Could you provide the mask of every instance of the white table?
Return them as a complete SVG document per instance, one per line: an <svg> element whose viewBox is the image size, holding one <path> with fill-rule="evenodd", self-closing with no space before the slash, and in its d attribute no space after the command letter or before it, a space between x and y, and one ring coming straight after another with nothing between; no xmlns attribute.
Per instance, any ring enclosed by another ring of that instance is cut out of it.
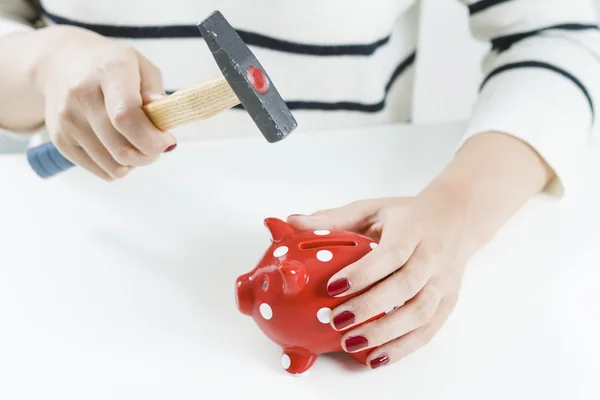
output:
<svg viewBox="0 0 600 400"><path fill-rule="evenodd" d="M0 231L0 399L254 399L546 399L600 399L599 377L600 235L600 174L574 208L540 196L525 207L469 265L459 305L444 329L428 346L401 362L374 372L362 369L342 357L321 357L305 377L290 377L280 368L280 349L265 338L250 318L237 314L233 294L234 278L253 268L269 242L262 218L337 206L362 198L415 194L450 159L462 128L462 124L415 127L392 126L375 129L297 135L270 146L259 137L183 144L155 165L138 170L124 181L106 185L77 169L45 182L31 173L22 155L0 157L1 218ZM589 165L597 174L599 163Z"/></svg>

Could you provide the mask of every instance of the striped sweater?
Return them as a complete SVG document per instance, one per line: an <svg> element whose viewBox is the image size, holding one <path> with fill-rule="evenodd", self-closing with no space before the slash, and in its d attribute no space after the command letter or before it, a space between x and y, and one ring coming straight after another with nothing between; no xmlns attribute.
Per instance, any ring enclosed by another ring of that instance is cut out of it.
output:
<svg viewBox="0 0 600 400"><path fill-rule="evenodd" d="M38 7L28 0L0 0L0 35L51 24L67 24L80 26L134 46L162 70L167 91L174 91L220 74L195 25L217 8L222 12L261 61L298 120L298 131L333 129L410 121L418 37L420 2L416 0L251 0L111 0L95 1L73 0L42 0ZM532 145L558 174L554 189L560 192L577 179L579 155L598 122L593 110L600 96L600 35L591 0L462 0L469 14L470 29L475 38L490 42L490 50L482 63L485 74L463 142L476 133L501 130ZM211 119L176 129L173 133L181 140L195 140L241 134L255 135L255 128L249 116L239 109L232 109Z"/></svg>

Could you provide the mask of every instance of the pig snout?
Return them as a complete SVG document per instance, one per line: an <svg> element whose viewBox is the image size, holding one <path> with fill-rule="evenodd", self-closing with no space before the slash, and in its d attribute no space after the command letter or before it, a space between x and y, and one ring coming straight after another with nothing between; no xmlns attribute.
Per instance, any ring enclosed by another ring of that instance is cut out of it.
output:
<svg viewBox="0 0 600 400"><path fill-rule="evenodd" d="M239 311L244 315L251 316L254 303L254 294L251 280L250 279L250 275L246 274L239 277L236 281L236 304Z"/></svg>

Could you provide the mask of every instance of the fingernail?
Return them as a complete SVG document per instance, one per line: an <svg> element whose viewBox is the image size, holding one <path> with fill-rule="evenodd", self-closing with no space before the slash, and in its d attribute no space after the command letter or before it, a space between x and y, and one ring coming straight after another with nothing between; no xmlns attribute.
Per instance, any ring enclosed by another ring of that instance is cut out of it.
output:
<svg viewBox="0 0 600 400"><path fill-rule="evenodd" d="M369 364L370 364L371 368L374 369L385 365L389 363L390 359L386 356L381 356L371 360Z"/></svg>
<svg viewBox="0 0 600 400"><path fill-rule="evenodd" d="M177 144L174 144L168 147L168 148L164 150L164 153L168 153L174 150L177 146Z"/></svg>
<svg viewBox="0 0 600 400"><path fill-rule="evenodd" d="M350 288L350 282L345 278L343 278L338 280L331 283L327 288L328 294L331 296L336 296L345 292L349 290Z"/></svg>
<svg viewBox="0 0 600 400"><path fill-rule="evenodd" d="M348 311L345 311L333 318L333 322L336 329L340 330L348 326L353 324L355 321L355 316L352 312Z"/></svg>
<svg viewBox="0 0 600 400"><path fill-rule="evenodd" d="M368 343L368 341L366 337L362 336L354 336L356 337L351 337L346 340L345 343L346 350L349 352L354 352L363 348L367 347Z"/></svg>

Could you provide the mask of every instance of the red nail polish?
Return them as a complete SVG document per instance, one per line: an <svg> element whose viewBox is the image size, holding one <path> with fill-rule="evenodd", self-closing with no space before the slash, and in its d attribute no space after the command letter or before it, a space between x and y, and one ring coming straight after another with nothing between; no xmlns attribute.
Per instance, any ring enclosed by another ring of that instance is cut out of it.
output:
<svg viewBox="0 0 600 400"><path fill-rule="evenodd" d="M351 337L346 340L345 343L346 350L349 352L354 352L363 348L367 347L368 343L368 341L366 337L362 336L354 336L356 337Z"/></svg>
<svg viewBox="0 0 600 400"><path fill-rule="evenodd" d="M355 316L352 312L348 311L345 311L333 318L333 322L336 329L340 330L354 323L355 321Z"/></svg>
<svg viewBox="0 0 600 400"><path fill-rule="evenodd" d="M164 153L168 153L174 150L177 146L177 144L174 144L170 146L164 151Z"/></svg>
<svg viewBox="0 0 600 400"><path fill-rule="evenodd" d="M328 286L327 290L329 295L332 296L336 296L345 292L349 290L350 288L350 283L347 279L343 278L333 282Z"/></svg>
<svg viewBox="0 0 600 400"><path fill-rule="evenodd" d="M370 361L370 365L372 369L374 369L385 365L389 363L390 359L386 356L381 356L376 358L375 358Z"/></svg>

